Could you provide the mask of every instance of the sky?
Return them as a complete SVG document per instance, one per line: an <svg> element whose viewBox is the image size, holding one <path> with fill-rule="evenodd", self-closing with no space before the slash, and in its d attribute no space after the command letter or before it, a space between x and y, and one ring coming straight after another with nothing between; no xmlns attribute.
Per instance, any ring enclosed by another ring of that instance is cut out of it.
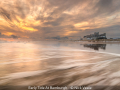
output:
<svg viewBox="0 0 120 90"><path fill-rule="evenodd" d="M84 35L91 34L95 32L104 33L106 33L108 38L112 37L113 38L120 37L120 0L0 0L0 38L4 39L7 38L28 39L36 40L47 39L57 38L58 39L62 37L63 38L76 37L83 37Z"/></svg>

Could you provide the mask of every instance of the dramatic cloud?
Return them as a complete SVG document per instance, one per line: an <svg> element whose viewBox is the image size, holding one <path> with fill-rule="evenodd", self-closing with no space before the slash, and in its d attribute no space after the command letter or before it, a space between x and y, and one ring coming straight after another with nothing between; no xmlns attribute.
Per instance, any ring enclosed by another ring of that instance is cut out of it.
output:
<svg viewBox="0 0 120 90"><path fill-rule="evenodd" d="M118 0L0 0L0 27L0 33L7 37L18 38L27 38L36 40L43 39L59 39L63 38L68 39L68 37L81 37L87 34L93 33L94 32L107 33L108 38L109 37L120 37L120 1Z"/></svg>

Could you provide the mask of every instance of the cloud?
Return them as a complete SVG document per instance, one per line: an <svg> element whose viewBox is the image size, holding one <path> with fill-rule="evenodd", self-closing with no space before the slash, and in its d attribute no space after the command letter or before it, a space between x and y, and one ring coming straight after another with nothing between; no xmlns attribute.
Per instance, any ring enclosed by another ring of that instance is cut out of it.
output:
<svg viewBox="0 0 120 90"><path fill-rule="evenodd" d="M114 1L114 0L68 0L9 0L11 1L5 0L1 0L0 7L0 23L0 32L4 34L6 36L15 38L16 37L24 38L37 39L45 39L48 37L61 37L78 36L82 36L86 34L92 33L97 31L101 32L105 32L110 36L113 31L119 32L118 28L120 24L120 9L119 11L120 5L120 1L118 0ZM114 37L118 36L118 33L115 33L111 36ZM15 36L10 36L13 35Z"/></svg>
<svg viewBox="0 0 120 90"><path fill-rule="evenodd" d="M3 16L4 19L6 20L10 20L11 22L11 16L10 15L5 9L1 8L0 9L0 15Z"/></svg>
<svg viewBox="0 0 120 90"><path fill-rule="evenodd" d="M17 39L18 37L14 35L11 35L11 37Z"/></svg>
<svg viewBox="0 0 120 90"><path fill-rule="evenodd" d="M18 36L14 35L13 36L11 32L11 35L7 36L9 35L5 35L0 32L0 38L9 38L18 39Z"/></svg>
<svg viewBox="0 0 120 90"><path fill-rule="evenodd" d="M116 11L120 11L119 9L120 7L120 2L117 0L116 1L112 0L99 0L99 2L95 5L94 9L95 7L96 11L95 15L108 15L115 14Z"/></svg>

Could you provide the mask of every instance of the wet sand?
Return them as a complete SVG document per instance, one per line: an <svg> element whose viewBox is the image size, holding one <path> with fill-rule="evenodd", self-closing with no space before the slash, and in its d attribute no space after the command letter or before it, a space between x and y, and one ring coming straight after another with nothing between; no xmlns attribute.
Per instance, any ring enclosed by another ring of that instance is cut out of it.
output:
<svg viewBox="0 0 120 90"><path fill-rule="evenodd" d="M17 57L18 53L12 53L9 49L9 52L7 52L7 56L10 60L5 59L0 53L0 60L1 58L0 65L0 90L24 90L28 90L28 86L68 86L66 87L75 86L91 86L93 90L119 90L120 88L116 86L120 86L120 54L101 52L86 50L66 49L52 48L46 49L48 48L43 48L39 49L33 48L29 48L34 46L30 44L28 48L25 46L24 50L18 49L20 50L15 49L20 54ZM13 54L15 54L14 56L13 58ZM66 89L64 90L68 90L70 89ZM54 89L57 90L59 89Z"/></svg>

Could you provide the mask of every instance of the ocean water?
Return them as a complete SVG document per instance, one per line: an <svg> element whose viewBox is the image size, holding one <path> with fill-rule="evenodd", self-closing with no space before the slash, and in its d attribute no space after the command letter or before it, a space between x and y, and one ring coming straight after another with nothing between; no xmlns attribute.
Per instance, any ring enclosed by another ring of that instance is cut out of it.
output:
<svg viewBox="0 0 120 90"><path fill-rule="evenodd" d="M71 42L48 41L35 41L33 42L1 42L0 45L0 89L3 90L9 90L10 85L11 86L18 86L16 90L18 90L18 87L29 86L68 86L66 87L75 86L89 86L94 87L94 90L119 90L120 88L116 86L120 86L120 44L118 43L101 44L97 43L91 44L92 43ZM67 90L69 89L64 89Z"/></svg>

